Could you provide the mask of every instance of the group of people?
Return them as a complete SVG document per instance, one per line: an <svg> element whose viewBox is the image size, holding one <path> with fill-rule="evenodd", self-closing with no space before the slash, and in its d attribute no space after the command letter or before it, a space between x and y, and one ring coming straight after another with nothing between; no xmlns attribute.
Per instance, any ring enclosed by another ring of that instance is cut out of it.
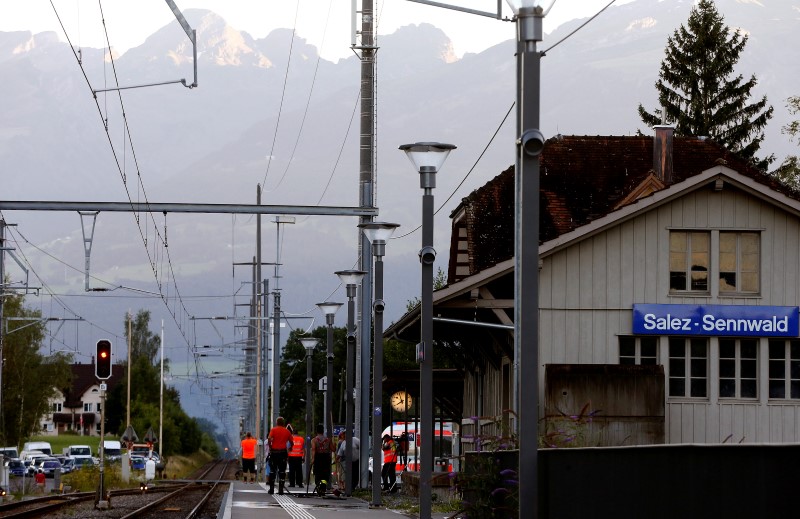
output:
<svg viewBox="0 0 800 519"><path fill-rule="evenodd" d="M283 417L278 417L267 438L267 451L266 458L269 465L268 486L268 493L273 494L276 478L278 482L278 494L282 495L285 490L286 471L288 466L288 487L303 487L303 466L305 454L305 440L301 435L295 434L291 424L287 425ZM336 461L338 487L342 489L345 485L345 464L350 462L351 490L358 486L360 469L360 441L358 437L352 436L351 460L347 460L347 443L344 432L340 433L336 447L324 433L324 427L319 425L310 443L310 463L316 483L315 491L321 495L326 492L331 482L333 461ZM402 437L399 444L389 434L383 436L382 446L384 463L381 472L382 488L387 491L394 490L396 481L396 464L407 452L407 439L404 446ZM255 464L258 441L248 431L241 443L242 471L243 479L246 484L255 482ZM403 462L407 464L407 455Z"/></svg>

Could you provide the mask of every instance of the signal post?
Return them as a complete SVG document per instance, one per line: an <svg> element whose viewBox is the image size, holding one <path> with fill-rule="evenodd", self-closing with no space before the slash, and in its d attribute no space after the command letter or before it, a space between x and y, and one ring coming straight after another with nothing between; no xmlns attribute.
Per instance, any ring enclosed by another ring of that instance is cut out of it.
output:
<svg viewBox="0 0 800 519"><path fill-rule="evenodd" d="M95 372L96 378L100 381L101 407L100 453L98 496L96 500L96 508L101 509L109 509L109 502L106 498L104 486L104 438L105 416L105 398L107 387L105 380L110 379L112 372L112 345L111 341L103 339L98 341L96 346L95 367Z"/></svg>

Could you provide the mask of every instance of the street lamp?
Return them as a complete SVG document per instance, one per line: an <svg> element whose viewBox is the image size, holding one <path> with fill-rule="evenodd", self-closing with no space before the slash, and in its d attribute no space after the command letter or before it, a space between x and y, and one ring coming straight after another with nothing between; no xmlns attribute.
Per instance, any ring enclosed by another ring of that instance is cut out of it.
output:
<svg viewBox="0 0 800 519"><path fill-rule="evenodd" d="M421 340L417 352L417 359L420 364L420 411L419 416L422 451L421 452L419 492L420 519L430 519L431 515L433 451L433 355L433 265L436 255L433 245L433 228L434 206L432 190L435 186L435 175L449 154L456 146L449 144L426 142L402 145L398 148L405 151L409 159L420 174L420 186L424 191L422 202L422 247L419 254L421 265L421 308L420 312L421 330Z"/></svg>
<svg viewBox="0 0 800 519"><path fill-rule="evenodd" d="M540 68L541 54L536 48L536 43L542 40L542 20L552 6L553 0L545 10L538 0L507 0L515 15L517 31L517 144L515 168L515 285L514 340L515 378L514 409L518 411L519 451L518 471L520 488L529 489L519 495L519 517L538 518L538 385L539 381L538 360L538 314L539 206L539 157L544 147L545 140L539 129L540 115ZM522 406L521 395L526 395L527 405Z"/></svg>
<svg viewBox="0 0 800 519"><path fill-rule="evenodd" d="M346 448L344 469L345 479L345 495L349 497L352 493L352 440L354 429L354 405L355 349L356 338L355 331L355 306L354 299L357 294L357 288L366 272L359 270L344 270L335 273L346 287L348 302L347 342L346 371L346 413L345 434Z"/></svg>
<svg viewBox="0 0 800 519"><path fill-rule="evenodd" d="M381 506L380 484L376 478L377 472L374 467L380 466L378 460L382 459L381 441L383 377L383 316L385 305L383 298L383 257L385 253L385 244L399 224L380 222L367 222L359 225L367 239L372 243L372 252L375 259L374 275L375 279L375 299L373 303L374 317L374 326L373 377L372 444L373 470L372 493L372 506Z"/></svg>
<svg viewBox="0 0 800 519"><path fill-rule="evenodd" d="M306 417L305 415L306 430L305 455L306 463L310 463L310 440L312 436L311 410L312 378L312 363L311 361L313 352L319 341L317 338L301 338L300 340L306 351L307 371L306 386ZM306 470L306 475L310 474L310 470Z"/></svg>
<svg viewBox="0 0 800 519"><path fill-rule="evenodd" d="M326 341L327 351L326 356L327 360L326 373L326 389L323 421L328 439L332 441L333 432L332 408L333 410L333 390L332 386L334 353L333 346L333 327L335 314L344 303L332 302L317 303L317 305L323 312L326 318L327 332L327 337ZM327 421L330 417L330 422Z"/></svg>

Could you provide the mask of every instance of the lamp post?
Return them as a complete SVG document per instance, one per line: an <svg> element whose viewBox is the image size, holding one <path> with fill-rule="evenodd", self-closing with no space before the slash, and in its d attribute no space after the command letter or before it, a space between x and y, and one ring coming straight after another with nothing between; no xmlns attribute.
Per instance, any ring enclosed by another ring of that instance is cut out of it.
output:
<svg viewBox="0 0 800 519"><path fill-rule="evenodd" d="M541 54L536 47L537 42L542 41L542 20L554 2L545 10L538 0L507 0L515 15L517 34L517 128L515 174L515 307L514 316L515 408L518 412L520 445L519 456L519 486L528 490L520 492L519 517L538 518L538 386L539 382L538 359L538 310L539 210L539 157L544 147L545 140L539 129L540 101L540 68ZM525 395L528 405L522 406L521 395Z"/></svg>
<svg viewBox="0 0 800 519"><path fill-rule="evenodd" d="M327 332L326 346L327 350L326 357L326 388L323 421L328 439L332 441L333 419L332 420L333 400L333 389L332 385L333 377L333 363L334 359L333 340L333 329L335 314L343 303L335 302L326 302L316 304L323 312L326 318Z"/></svg>
<svg viewBox="0 0 800 519"><path fill-rule="evenodd" d="M421 450L419 492L420 519L430 519L432 491L431 483L433 462L433 347L433 265L436 255L433 245L433 226L434 208L432 191L435 186L435 175L446 159L450 151L456 148L454 145L431 142L400 145L399 149L405 151L409 159L420 174L420 186L423 190L422 209L422 247L419 254L421 265L421 340L417 352L417 359L420 364L420 410L419 414L421 441Z"/></svg>
<svg viewBox="0 0 800 519"><path fill-rule="evenodd" d="M354 300L357 294L357 288L366 272L358 270L347 270L335 272L344 285L345 283L348 302L346 377L346 412L345 435L346 446L344 470L345 478L345 495L349 497L352 493L352 452L353 444L352 439L354 431L354 416L355 412L354 405L355 352L356 337L355 332L355 304Z"/></svg>
<svg viewBox="0 0 800 519"><path fill-rule="evenodd" d="M312 354L319 341L315 338L301 338L300 340L306 351L307 372L306 385L306 413L305 420L306 430L305 457L306 463L310 463L310 440L312 436L311 408L312 402L311 396L312 394ZM309 469L304 472L310 474Z"/></svg>
<svg viewBox="0 0 800 519"><path fill-rule="evenodd" d="M381 500L380 485L377 478L378 471L374 468L380 466L379 461L382 455L381 442L382 406L383 350L383 316L385 305L383 298L383 257L385 253L385 244L399 224L380 222L369 222L358 225L372 245L372 253L375 258L374 274L375 278L375 289L373 306L374 316L373 380L372 437L373 478L372 485L372 507L381 507Z"/></svg>

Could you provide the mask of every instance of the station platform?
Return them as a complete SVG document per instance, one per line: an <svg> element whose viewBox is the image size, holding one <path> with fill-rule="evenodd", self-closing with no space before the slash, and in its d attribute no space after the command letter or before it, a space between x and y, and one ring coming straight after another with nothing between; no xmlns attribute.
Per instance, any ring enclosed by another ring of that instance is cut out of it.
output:
<svg viewBox="0 0 800 519"><path fill-rule="evenodd" d="M273 494L268 494L266 483L246 484L239 481L233 481L227 494L219 518L224 519L283 519L287 518L298 519L340 519L344 517L348 519L396 519L404 517L415 517L412 515L408 516L399 511L382 508L370 508L369 503L361 499L329 496L323 497L307 497L303 489L288 488L284 495ZM434 519L447 519L447 514L433 514ZM297 489L298 493L288 493Z"/></svg>

